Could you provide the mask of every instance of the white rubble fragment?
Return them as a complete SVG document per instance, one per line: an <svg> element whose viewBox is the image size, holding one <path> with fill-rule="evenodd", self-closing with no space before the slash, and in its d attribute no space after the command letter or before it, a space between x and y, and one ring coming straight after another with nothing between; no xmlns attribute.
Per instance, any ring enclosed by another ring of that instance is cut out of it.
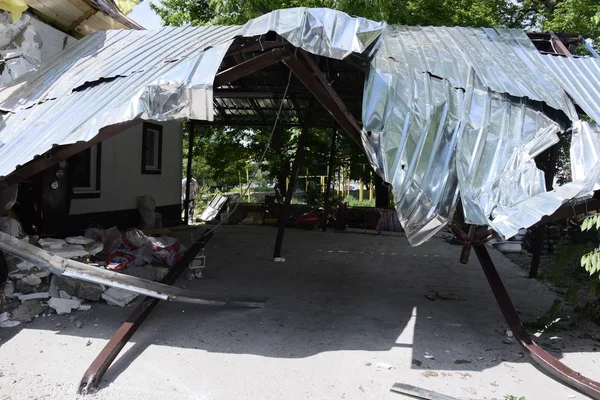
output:
<svg viewBox="0 0 600 400"><path fill-rule="evenodd" d="M104 246L102 243L98 242L95 242L89 246L87 250L90 255L95 255L103 251L104 250Z"/></svg>
<svg viewBox="0 0 600 400"><path fill-rule="evenodd" d="M82 236L78 236L74 237L69 237L65 238L66 243L71 244L88 245L94 242L94 239L89 238Z"/></svg>
<svg viewBox="0 0 600 400"><path fill-rule="evenodd" d="M46 270L42 270L38 271L35 271L33 274L38 277L40 278L44 278L50 275L51 273L50 271Z"/></svg>
<svg viewBox="0 0 600 400"><path fill-rule="evenodd" d="M91 310L91 305L89 304L81 304L78 308L78 310L83 311L87 311Z"/></svg>
<svg viewBox="0 0 600 400"><path fill-rule="evenodd" d="M38 292L36 293L24 294L20 294L18 297L20 301L24 302L30 300L38 300L50 298L50 296L49 292Z"/></svg>
<svg viewBox="0 0 600 400"><path fill-rule="evenodd" d="M16 264L16 266L19 270L23 271L27 271L34 267L35 267L35 265L26 261L22 260Z"/></svg>
<svg viewBox="0 0 600 400"><path fill-rule="evenodd" d="M10 316L8 312L2 312L4 313L0 313L0 322L4 322L10 319Z"/></svg>
<svg viewBox="0 0 600 400"><path fill-rule="evenodd" d="M20 325L20 323L19 321L7 320L8 321L4 321L0 322L0 328L11 328Z"/></svg>
<svg viewBox="0 0 600 400"><path fill-rule="evenodd" d="M85 249L83 245L72 244L68 244L60 248L49 248L48 250L52 253L61 257L66 258L72 258L81 257L89 255L89 252Z"/></svg>
<svg viewBox="0 0 600 400"><path fill-rule="evenodd" d="M392 365L391 365L387 363L379 362L375 365L379 368L390 370L393 368Z"/></svg>
<svg viewBox="0 0 600 400"><path fill-rule="evenodd" d="M37 287L38 286L41 284L41 278L38 276L34 274L32 274L30 275L25 276L20 280L23 282L31 286Z"/></svg>
<svg viewBox="0 0 600 400"><path fill-rule="evenodd" d="M58 315L68 314L74 309L78 309L81 304L80 300L70 299L55 298L51 298L47 304L56 311Z"/></svg>
<svg viewBox="0 0 600 400"><path fill-rule="evenodd" d="M10 217L0 217L0 231L4 232L14 237L18 237L19 235L20 229L19 222L14 219Z"/></svg>
<svg viewBox="0 0 600 400"><path fill-rule="evenodd" d="M9 274L9 277L12 279L21 279L26 276L26 274L17 270L13 271L12 270Z"/></svg>
<svg viewBox="0 0 600 400"><path fill-rule="evenodd" d="M44 238L40 239L39 239L38 243L43 247L47 249L59 249L65 246L66 246L66 241L62 239Z"/></svg>
<svg viewBox="0 0 600 400"><path fill-rule="evenodd" d="M129 291L118 288L111 287L107 291L102 294L102 298L110 305L113 305L123 307L127 306L130 303L137 297L137 294Z"/></svg>

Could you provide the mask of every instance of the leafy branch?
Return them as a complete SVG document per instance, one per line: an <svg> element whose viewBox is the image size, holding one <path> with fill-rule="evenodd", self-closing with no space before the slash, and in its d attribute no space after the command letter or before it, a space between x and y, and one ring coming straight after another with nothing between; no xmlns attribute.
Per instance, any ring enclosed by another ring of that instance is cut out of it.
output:
<svg viewBox="0 0 600 400"><path fill-rule="evenodd" d="M597 273L600 279L600 248L597 248L583 255L581 259L581 266L589 273L590 277ZM588 231L594 228L596 231L600 230L600 214L595 214L586 218L585 218L581 226L581 231Z"/></svg>

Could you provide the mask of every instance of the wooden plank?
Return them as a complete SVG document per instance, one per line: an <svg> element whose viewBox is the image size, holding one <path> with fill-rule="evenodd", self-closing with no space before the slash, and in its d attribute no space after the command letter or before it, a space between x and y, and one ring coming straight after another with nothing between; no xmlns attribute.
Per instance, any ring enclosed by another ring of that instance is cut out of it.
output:
<svg viewBox="0 0 600 400"><path fill-rule="evenodd" d="M83 0L65 0L67 1L77 8L84 14L89 13L93 11L95 11L95 9L88 4L88 3Z"/></svg>
<svg viewBox="0 0 600 400"><path fill-rule="evenodd" d="M28 5L58 24L59 24L66 28L69 26L72 21L70 21L66 18L58 13L57 12L52 5L48 5L39 0L27 0Z"/></svg>

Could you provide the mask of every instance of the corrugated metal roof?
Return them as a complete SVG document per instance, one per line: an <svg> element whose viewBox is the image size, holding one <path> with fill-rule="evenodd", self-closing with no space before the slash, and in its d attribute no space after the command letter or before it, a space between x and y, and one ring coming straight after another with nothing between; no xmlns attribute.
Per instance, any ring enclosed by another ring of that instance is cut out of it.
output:
<svg viewBox="0 0 600 400"><path fill-rule="evenodd" d="M543 175L535 166L533 156L558 141L559 124L552 120L523 98L517 98L489 90L481 81L474 68L463 71L465 77L464 86L455 87L449 80L440 78L432 71L422 71L435 66L422 64L427 58L404 58L406 54L415 54L420 46L416 41L411 44L384 33L380 47L372 63L366 87L363 108L364 130L370 132L363 139L372 164L379 170L385 181L391 183L399 219L412 246L423 243L448 223L452 218L457 205L459 186L466 217L474 223L484 225L489 223L488 217L496 206L509 206L544 191Z"/></svg>
<svg viewBox="0 0 600 400"><path fill-rule="evenodd" d="M98 32L74 45L37 71L26 75L0 91L2 108L14 111L4 116L3 121L6 125L0 132L0 175L5 175L55 146L90 140L105 126L138 118L159 120L189 117L209 120L212 116L212 83L222 59L235 35L239 32L239 27L191 27L156 31L112 31ZM74 90L86 84L90 84L82 90Z"/></svg>
<svg viewBox="0 0 600 400"><path fill-rule="evenodd" d="M209 27L167 28L155 31L118 30L96 32L85 39L75 43L41 66L37 71L20 77L7 86L0 89L0 110L11 111L30 107L31 105L68 95L75 89L90 82L118 77L126 77L136 73L147 73L154 69L160 69L164 72L175 67L170 64L185 58L192 59L199 56L209 47L213 47L228 41L239 33L239 26L213 26Z"/></svg>
<svg viewBox="0 0 600 400"><path fill-rule="evenodd" d="M390 26L385 32L385 37L389 38L388 46L392 55L401 62L409 61L411 66L419 71L427 72L450 81L453 86L463 88L467 86L469 70L473 69L485 87L497 92L544 102L555 109L564 111L569 118L576 119L576 113L572 104L561 88L536 60L541 56L533 44L522 30L486 28Z"/></svg>
<svg viewBox="0 0 600 400"><path fill-rule="evenodd" d="M546 55L539 54L539 58L543 67L548 74L552 76L555 80L584 111L589 116L600 124L600 59L596 58L584 57L581 58Z"/></svg>

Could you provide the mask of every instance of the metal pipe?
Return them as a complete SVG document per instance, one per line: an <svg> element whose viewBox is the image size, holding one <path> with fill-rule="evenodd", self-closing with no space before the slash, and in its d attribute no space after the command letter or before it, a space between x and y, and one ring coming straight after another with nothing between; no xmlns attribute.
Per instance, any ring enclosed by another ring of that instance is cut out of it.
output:
<svg viewBox="0 0 600 400"><path fill-rule="evenodd" d="M506 290L490 256L484 244L474 244L473 247L503 315L516 340L538 365L543 370L551 376L561 382L578 390L596 400L600 400L600 383L592 380L569 368L537 345L533 341L529 335L522 326L519 316Z"/></svg>
<svg viewBox="0 0 600 400"><path fill-rule="evenodd" d="M298 139L298 146L293 163L288 185L284 204L281 213L279 217L278 230L276 238L274 253L273 258L281 258L281 251L284 233L287 222L288 213L295 187L296 179L304 153L306 139L310 130L308 122L306 122Z"/></svg>

